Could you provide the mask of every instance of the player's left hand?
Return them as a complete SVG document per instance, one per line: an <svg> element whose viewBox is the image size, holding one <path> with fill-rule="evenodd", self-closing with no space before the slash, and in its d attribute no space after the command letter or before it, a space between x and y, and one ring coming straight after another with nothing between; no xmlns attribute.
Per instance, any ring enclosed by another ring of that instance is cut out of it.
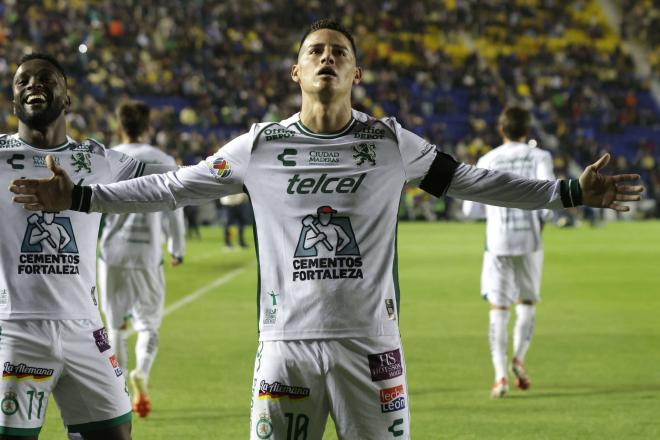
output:
<svg viewBox="0 0 660 440"><path fill-rule="evenodd" d="M9 189L12 193L17 194L12 200L17 203L23 204L25 209L32 211L36 211L57 212L69 209L72 203L72 191L74 184L66 172L56 164L52 155L47 155L46 160L47 166L54 173L50 178L40 179L16 179L12 181Z"/></svg>
<svg viewBox="0 0 660 440"><path fill-rule="evenodd" d="M183 257L181 256L171 256L171 258L170 263L172 267L175 267L179 265L183 264Z"/></svg>
<svg viewBox="0 0 660 440"><path fill-rule="evenodd" d="M582 201L584 205L601 208L609 208L621 212L629 211L630 207L616 202L639 201L641 197L639 194L644 190L643 185L632 185L623 183L635 181L640 179L639 174L625 174L610 176L600 174L599 171L610 161L610 154L605 154L594 163L586 167L586 168L579 178L579 182L582 193Z"/></svg>

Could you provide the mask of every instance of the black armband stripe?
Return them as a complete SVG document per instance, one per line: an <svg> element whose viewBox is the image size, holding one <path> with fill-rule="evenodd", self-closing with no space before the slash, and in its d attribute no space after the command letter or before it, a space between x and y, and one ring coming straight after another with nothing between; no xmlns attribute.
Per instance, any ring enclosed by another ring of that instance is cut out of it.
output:
<svg viewBox="0 0 660 440"><path fill-rule="evenodd" d="M422 181L419 187L423 190L437 197L443 196L446 192L453 178L455 172L459 164L453 157L445 153L437 152L436 156L431 165L426 175Z"/></svg>
<svg viewBox="0 0 660 440"><path fill-rule="evenodd" d="M560 185L560 195L562 203L565 208L578 206L582 204L582 195L581 190L578 179L574 179L564 180L563 179L559 181Z"/></svg>
<svg viewBox="0 0 660 440"><path fill-rule="evenodd" d="M92 190L90 186L74 185L72 192L72 203L70 209L77 211L88 213L90 209L91 205Z"/></svg>
<svg viewBox="0 0 660 440"><path fill-rule="evenodd" d="M134 178L140 177L143 175L146 164L143 162L141 162L138 166L136 172L134 176Z"/></svg>

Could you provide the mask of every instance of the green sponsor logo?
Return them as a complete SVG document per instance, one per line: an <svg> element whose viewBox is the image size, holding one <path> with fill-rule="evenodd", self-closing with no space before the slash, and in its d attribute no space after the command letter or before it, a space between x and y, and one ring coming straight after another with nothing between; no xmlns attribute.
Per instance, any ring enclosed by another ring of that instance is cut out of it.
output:
<svg viewBox="0 0 660 440"><path fill-rule="evenodd" d="M353 157L356 163L356 165L360 166L366 161L370 162L373 166L377 163L375 161L376 157L375 148L375 143L361 143L352 147L354 152Z"/></svg>
<svg viewBox="0 0 660 440"><path fill-rule="evenodd" d="M76 153L72 155L72 160L71 164L74 168L74 172L79 172L83 170L83 169L90 173L92 172L91 165L91 155L88 153L79 152L81 153Z"/></svg>
<svg viewBox="0 0 660 440"><path fill-rule="evenodd" d="M25 155L21 154L13 154L11 158L6 161L9 165L11 165L12 169L24 169L24 165L18 162L23 160L25 159Z"/></svg>
<svg viewBox="0 0 660 440"><path fill-rule="evenodd" d="M18 402L16 397L16 393L10 391L5 393L5 396L0 403L0 408L5 415L12 415L17 412L19 407Z"/></svg>
<svg viewBox="0 0 660 440"><path fill-rule="evenodd" d="M272 423L270 417L266 414L261 414L259 419L256 424L256 433L259 439L267 439L271 437L273 433L273 428Z"/></svg>
<svg viewBox="0 0 660 440"><path fill-rule="evenodd" d="M285 167L292 167L296 165L296 164L295 160L291 160L287 159L287 156L293 156L297 155L297 151L298 150L294 149L286 148L282 153L277 156L277 159L280 160Z"/></svg>
<svg viewBox="0 0 660 440"><path fill-rule="evenodd" d="M325 173L316 178L312 177L301 178L299 174L296 174L288 180L289 184L287 190L287 194L314 194L321 193L326 194L339 193L343 194L352 193L356 193L367 173L363 173L356 177L329 177Z"/></svg>
<svg viewBox="0 0 660 440"><path fill-rule="evenodd" d="M393 437L400 437L404 435L404 433L403 429L397 429L398 426L403 424L404 420L402 419L396 419L388 428L388 432L392 433Z"/></svg>

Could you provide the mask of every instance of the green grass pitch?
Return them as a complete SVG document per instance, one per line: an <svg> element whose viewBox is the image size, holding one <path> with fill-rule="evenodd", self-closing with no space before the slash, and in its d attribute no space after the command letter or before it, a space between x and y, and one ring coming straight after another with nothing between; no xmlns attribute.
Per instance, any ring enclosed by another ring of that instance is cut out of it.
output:
<svg viewBox="0 0 660 440"><path fill-rule="evenodd" d="M487 344L487 305L479 296L479 279L484 236L484 224L429 223L401 223L399 227L399 261L401 288L401 328L407 363L413 439L660 439L660 222L628 223L620 222L597 228L561 229L550 227L544 232L546 253L541 302L537 314L537 330L526 362L534 384L529 392L513 390L507 399L492 402L488 397L493 376ZM184 266L167 270L168 290L167 304L172 307L189 294L191 301L171 311L163 323L159 356L151 376L153 413L147 420L134 418L133 439L140 440L191 439L248 439L248 416L253 360L257 344L255 308L256 268L254 251L223 252L219 228L203 229L203 240L190 240ZM66 438L52 398L41 440ZM323 440L337 439L331 421Z"/></svg>

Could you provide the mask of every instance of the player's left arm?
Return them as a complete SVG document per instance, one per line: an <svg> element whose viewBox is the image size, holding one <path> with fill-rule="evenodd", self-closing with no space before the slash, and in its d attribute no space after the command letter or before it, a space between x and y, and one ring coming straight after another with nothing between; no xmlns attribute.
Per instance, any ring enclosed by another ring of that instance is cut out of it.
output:
<svg viewBox="0 0 660 440"><path fill-rule="evenodd" d="M486 208L483 204L469 200L464 200L462 204L462 211L464 216L468 219L486 219ZM488 168L482 164L482 157L477 163L477 167L484 168Z"/></svg>
<svg viewBox="0 0 660 440"><path fill-rule="evenodd" d="M559 180L544 180L530 179L510 173L479 168L459 162L449 155L436 150L435 146L413 133L395 124L399 147L403 159L407 182L415 184L427 192L437 197L447 194L452 197L492 205L530 210L543 209L558 209L583 205L613 209L617 211L628 211L629 207L619 202L638 201L644 186L630 184L641 177L636 174L626 174L610 176L604 175L599 172L610 160L609 154L604 155L595 163L586 167L579 179Z"/></svg>
<svg viewBox="0 0 660 440"><path fill-rule="evenodd" d="M482 169L464 164L457 164L446 193L453 197L499 206L531 210L540 209L558 209L583 205L602 208L608 208L623 212L630 209L619 202L640 201L640 194L644 189L642 185L632 185L631 182L639 180L640 176L636 174L626 174L610 176L604 175L599 172L609 161L610 155L606 154L593 164L586 167L579 179L541 180L529 179L510 173ZM433 185L425 185L425 182L433 183L433 166L420 187L433 191Z"/></svg>

